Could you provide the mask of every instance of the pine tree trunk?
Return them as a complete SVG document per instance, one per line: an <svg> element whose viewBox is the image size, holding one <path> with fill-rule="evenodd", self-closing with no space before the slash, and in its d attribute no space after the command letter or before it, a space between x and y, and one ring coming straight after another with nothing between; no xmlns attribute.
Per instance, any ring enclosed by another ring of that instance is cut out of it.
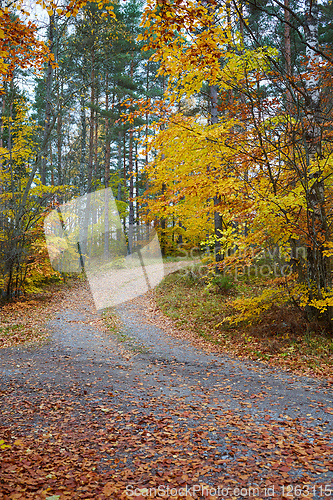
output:
<svg viewBox="0 0 333 500"><path fill-rule="evenodd" d="M53 74L53 70L50 60L47 65L46 76L46 80L45 111L44 134L44 144L45 142L45 138L49 136L49 132L51 125L51 98L52 90ZM46 142L44 151L42 153L40 167L40 176L42 184L46 186L46 176L47 154L47 144ZM54 14L52 14L49 19L49 44L51 53L53 49L54 35Z"/></svg>
<svg viewBox="0 0 333 500"><path fill-rule="evenodd" d="M119 131L118 136L118 171L119 179L117 193L117 198L120 202L121 198L121 180L122 160L122 154L121 150L122 136L121 131Z"/></svg>
<svg viewBox="0 0 333 500"><path fill-rule="evenodd" d="M88 195L92 192L92 187L93 171L95 135L94 133L95 127L95 112L93 108L95 101L95 51L94 46L91 51L91 104L89 130L89 155L88 166L87 187L87 191ZM82 242L81 251L83 255L87 255L88 245L88 238L89 236L88 231L90 219L90 197L91 196L87 196L87 203L86 203L82 238L80 238Z"/></svg>
<svg viewBox="0 0 333 500"><path fill-rule="evenodd" d="M125 201L127 197L127 192L126 194L127 188L127 183L126 164L126 132L124 129L123 138L123 175L124 195L124 201ZM123 221L123 226L124 234L126 231L126 221L124 216Z"/></svg>
<svg viewBox="0 0 333 500"><path fill-rule="evenodd" d="M138 152L138 142L136 142L135 151L135 183L136 203L136 223L138 227L140 225L139 208L139 171Z"/></svg>
<svg viewBox="0 0 333 500"><path fill-rule="evenodd" d="M95 120L94 129L94 169L93 171L96 179L96 175L99 171L98 166L98 126L99 128L98 115L96 111L95 110L94 117L94 122ZM99 94L98 89L96 89L95 94L95 101L94 103L97 107L99 104ZM96 87L97 85L97 80L96 82Z"/></svg>
<svg viewBox="0 0 333 500"><path fill-rule="evenodd" d="M87 191L89 194L92 190L93 165L94 157L94 142L95 136L94 132L95 128L95 112L92 105L90 111L89 136L89 151L88 168ZM95 103L95 50L96 49L92 48L91 55L91 92L90 101L93 106Z"/></svg>
<svg viewBox="0 0 333 500"><path fill-rule="evenodd" d="M289 4L289 0L284 0L284 7L285 5L284 12L284 44L285 66L286 78L288 88L289 87L288 83L291 78L292 74L291 57L291 49L290 26L290 19ZM286 98L287 110L289 114L291 112L292 98L290 90L291 89L287 88L286 94Z"/></svg>
<svg viewBox="0 0 333 500"><path fill-rule="evenodd" d="M3 122L3 118L5 110L5 95L1 93L0 98L0 108L1 112L0 119L0 148L4 147L3 146L3 133L4 129ZM0 177L2 174L2 157L0 157ZM2 188L3 190L2 183L2 179L1 177L0 188L0 195L2 192ZM0 222L0 226L1 228L1 224Z"/></svg>
<svg viewBox="0 0 333 500"><path fill-rule="evenodd" d="M106 260L109 256L109 230L110 232L109 223L109 193L108 186L109 188L110 170L110 148L109 125L109 118L106 114L105 122L105 164L104 173L105 195L104 220L104 257ZM106 113L108 113L109 109L108 81L108 73L106 73L106 88L105 105Z"/></svg>
<svg viewBox="0 0 333 500"><path fill-rule="evenodd" d="M119 180L117 190L117 200L120 201L121 199L121 179L122 161L121 146L122 140L122 136L121 131L119 131L118 136L118 157L117 161ZM121 231L119 227L117 227L117 230L116 235L117 241L121 241Z"/></svg>
<svg viewBox="0 0 333 500"><path fill-rule="evenodd" d="M111 155L110 136L110 118L106 115L105 122L105 159L104 176L104 180L105 188L109 188L110 170L110 159ZM106 114L109 110L109 106L108 83L108 72L106 75L106 93L105 104Z"/></svg>
<svg viewBox="0 0 333 500"><path fill-rule="evenodd" d="M86 155L87 133L87 125L86 121L85 104L85 99L83 95L80 98L80 110L81 132L81 154L80 161L81 171L83 174L86 170ZM83 194L83 192L80 193Z"/></svg>
<svg viewBox="0 0 333 500"><path fill-rule="evenodd" d="M51 179L51 186L54 186L54 172L53 157L52 146L52 142L50 142L50 149L49 147L50 154L50 161Z"/></svg>
<svg viewBox="0 0 333 500"><path fill-rule="evenodd" d="M61 82L61 94L58 87L57 96L57 162L58 182L58 186L62 185L63 181L62 174L62 89L63 85Z"/></svg>

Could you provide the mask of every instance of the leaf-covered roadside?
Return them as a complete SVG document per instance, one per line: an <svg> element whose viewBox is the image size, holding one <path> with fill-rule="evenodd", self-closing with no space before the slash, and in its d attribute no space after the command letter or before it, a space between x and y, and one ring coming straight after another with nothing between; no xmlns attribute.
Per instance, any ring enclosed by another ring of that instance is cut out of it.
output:
<svg viewBox="0 0 333 500"><path fill-rule="evenodd" d="M50 298L43 300L31 298L26 300L7 304L2 308L0 313L1 317L0 328L0 348L5 348L10 347L28 342L34 342L46 340L48 335L44 325L46 320L50 315L49 305Z"/></svg>
<svg viewBox="0 0 333 500"><path fill-rule="evenodd" d="M46 340L49 334L45 326L46 322L54 315L57 309L64 299L67 290L78 285L79 281L72 279L63 284L57 283L44 288L43 293L29 294L14 301L3 304L0 309L0 349L22 344L33 342L38 342Z"/></svg>
<svg viewBox="0 0 333 500"><path fill-rule="evenodd" d="M230 296L211 289L207 290L204 280L193 277L190 272L185 271L169 275L156 289L151 307L160 313L156 320L165 324L171 334L184 336L202 348L225 353L233 357L258 361L299 374L328 379L328 383L333 384L333 341L332 336L321 331L318 325L307 325L303 316L295 307L272 307L256 324L248 325L228 326L223 319L230 314ZM265 282L257 285L240 282L237 293L242 296L256 297L261 286L265 286Z"/></svg>

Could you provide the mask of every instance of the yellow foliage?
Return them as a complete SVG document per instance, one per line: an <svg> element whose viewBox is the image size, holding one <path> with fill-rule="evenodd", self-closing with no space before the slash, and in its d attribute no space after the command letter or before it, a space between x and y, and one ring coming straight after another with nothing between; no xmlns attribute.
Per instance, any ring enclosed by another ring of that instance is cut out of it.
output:
<svg viewBox="0 0 333 500"><path fill-rule="evenodd" d="M235 311L235 313L231 316L226 317L223 322L232 325L236 325L243 322L251 324L258 320L264 312L270 309L274 303L274 305L282 305L288 300L289 296L285 288L281 287L275 287L271 288L266 288L261 295L252 297L244 297L233 300L230 304Z"/></svg>
<svg viewBox="0 0 333 500"><path fill-rule="evenodd" d="M0 193L1 219L0 242L0 287L6 290L8 284L15 278L15 283L20 283L20 289L33 291L37 283L56 276L49 263L42 230L38 223L42 220L44 210L43 206L52 195L57 192L58 188L51 186L44 186L37 177L29 190L28 178L33 168L38 147L34 140L38 128L28 115L27 106L23 100L14 103L15 109L15 120L3 117L3 126L11 135L10 148L0 148L0 155L1 160L0 171L1 192ZM12 262L9 257L13 254L17 255L10 273L4 263Z"/></svg>

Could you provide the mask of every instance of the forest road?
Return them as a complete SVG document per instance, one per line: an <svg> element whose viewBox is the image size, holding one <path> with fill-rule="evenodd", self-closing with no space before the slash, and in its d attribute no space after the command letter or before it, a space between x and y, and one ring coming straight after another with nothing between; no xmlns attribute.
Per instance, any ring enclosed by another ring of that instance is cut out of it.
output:
<svg viewBox="0 0 333 500"><path fill-rule="evenodd" d="M102 323L101 316L94 309L86 286L82 285L60 304L54 318L49 322L50 340L42 344L0 350L1 428L15 435L40 436L48 432L70 434L73 441L84 433L87 445L95 449L110 425L117 436L116 444L104 439L95 472L102 474L118 471L119 478L131 477L132 484L150 486L167 480L169 485L201 484L248 488L250 483L259 487L261 497L269 496L264 487L274 484L274 497L282 496L283 488L298 484L304 497L310 484L312 489L307 497L322 498L333 489L332 442L333 403L331 387L325 382L273 369L259 363L234 359L221 354L203 352L187 341L168 334L162 329L146 321L146 297L117 306L118 331L106 333L96 326ZM138 471L137 460L146 465ZM235 496L231 489L223 498Z"/></svg>

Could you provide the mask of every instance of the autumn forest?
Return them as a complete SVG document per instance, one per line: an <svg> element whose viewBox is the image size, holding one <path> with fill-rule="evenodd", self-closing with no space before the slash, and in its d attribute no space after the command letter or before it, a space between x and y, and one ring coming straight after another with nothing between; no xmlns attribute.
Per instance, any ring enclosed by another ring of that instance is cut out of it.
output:
<svg viewBox="0 0 333 500"><path fill-rule="evenodd" d="M313 499L332 498L333 326L333 1L323 0L0 0L0 498L6 500L142 500L149 498L170 500Z"/></svg>
<svg viewBox="0 0 333 500"><path fill-rule="evenodd" d="M261 286L251 294L241 293L233 297L229 315L221 320L232 325L255 320L272 307L296 307L308 321L319 321L324 329L331 329L333 305L332 262L333 182L332 107L333 48L332 7L330 2L284 0L212 1L151 0L145 3L134 0L116 2L80 0L58 5L51 0L33 6L20 2L2 2L0 37L1 113L0 136L0 289L3 302L40 290L44 284L62 279L61 274L51 267L45 243L43 220L52 209L74 198L104 188L112 189L126 236L129 226L149 225L157 230L164 258L196 254L204 265L205 283L226 292L235 282L261 278Z"/></svg>

